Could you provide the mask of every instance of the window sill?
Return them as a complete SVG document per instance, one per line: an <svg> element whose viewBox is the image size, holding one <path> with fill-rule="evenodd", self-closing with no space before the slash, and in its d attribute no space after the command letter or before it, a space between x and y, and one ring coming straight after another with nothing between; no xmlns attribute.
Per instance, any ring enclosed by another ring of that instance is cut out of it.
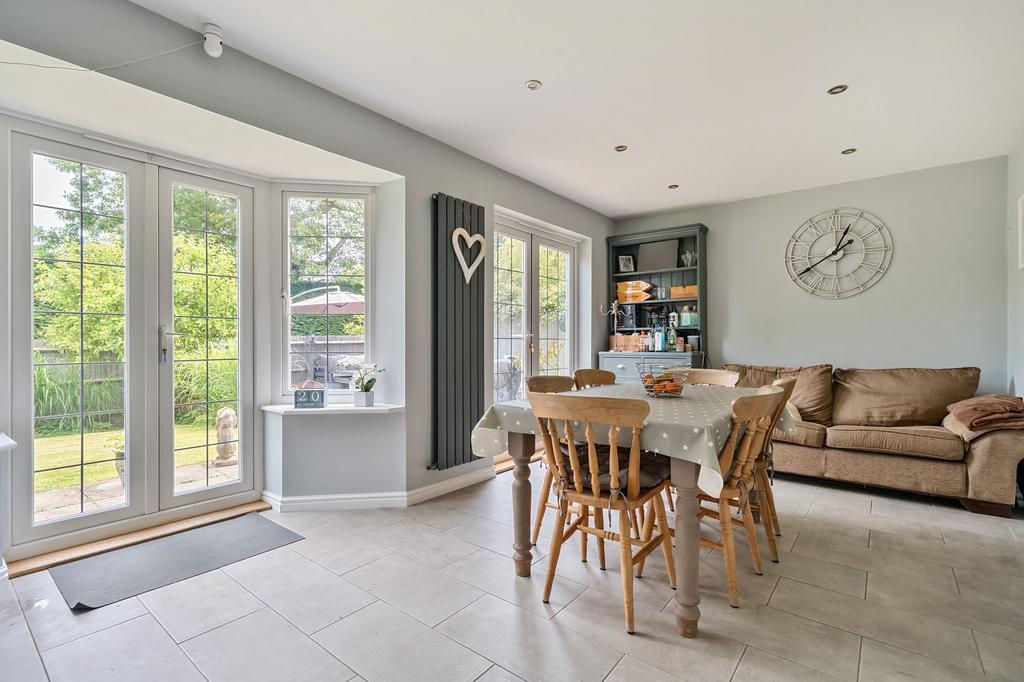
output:
<svg viewBox="0 0 1024 682"><path fill-rule="evenodd" d="M348 403L342 404L329 404L322 408L296 408L292 405L266 405L262 407L262 411L287 416L295 415L308 416L335 415L391 414L404 412L405 406L385 403L378 403L371 407L361 407Z"/></svg>

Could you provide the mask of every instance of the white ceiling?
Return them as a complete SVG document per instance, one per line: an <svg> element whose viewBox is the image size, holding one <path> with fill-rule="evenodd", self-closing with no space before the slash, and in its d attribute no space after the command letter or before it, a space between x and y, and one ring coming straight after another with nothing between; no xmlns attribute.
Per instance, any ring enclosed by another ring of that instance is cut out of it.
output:
<svg viewBox="0 0 1024 682"><path fill-rule="evenodd" d="M222 25L227 44L613 217L718 202L1005 154L1024 125L1024 0L721 0L523 0L513 1L331 0L135 0L139 4L196 30L207 20ZM838 82L851 85L846 95L827 96L824 90ZM532 77L544 81L544 88L531 93L522 84ZM629 144L628 153L614 153L616 144ZM845 147L859 147L857 154L840 156Z"/></svg>
<svg viewBox="0 0 1024 682"><path fill-rule="evenodd" d="M0 71L0 107L9 112L56 123L117 142L126 141L143 149L269 179L320 180L367 184L376 184L400 177L394 174L205 110L98 73L10 66L1 66ZM0 60L57 65L66 63L17 45L0 41ZM173 137L166 134L168 130L175 130Z"/></svg>

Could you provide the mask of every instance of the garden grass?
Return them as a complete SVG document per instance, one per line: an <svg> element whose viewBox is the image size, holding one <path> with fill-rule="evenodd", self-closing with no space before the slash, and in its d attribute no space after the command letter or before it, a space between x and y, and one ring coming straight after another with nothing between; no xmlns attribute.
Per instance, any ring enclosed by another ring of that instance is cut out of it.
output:
<svg viewBox="0 0 1024 682"><path fill-rule="evenodd" d="M41 436L34 441L35 469L39 470L79 464L82 437L77 433L63 435ZM91 465L87 463L113 459L114 455L112 444L123 432L119 430L86 433L84 439L85 483L117 479L118 475L113 462ZM79 485L79 469L75 467L46 472L36 476L36 493ZM206 424L199 423L188 425L176 425L175 430L175 445L179 448L206 444ZM206 450L197 448L177 453L175 459L176 466L206 463Z"/></svg>

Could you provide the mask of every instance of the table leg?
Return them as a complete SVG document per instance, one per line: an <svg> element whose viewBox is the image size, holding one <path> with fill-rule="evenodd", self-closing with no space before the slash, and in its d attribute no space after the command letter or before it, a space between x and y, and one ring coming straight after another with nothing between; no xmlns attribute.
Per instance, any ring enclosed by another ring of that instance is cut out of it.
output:
<svg viewBox="0 0 1024 682"><path fill-rule="evenodd" d="M698 606L700 602L699 587L700 532L698 492L697 484L700 465L689 461L672 459L672 481L677 490L675 521L675 533L676 543L674 555L676 566L677 582L675 615L677 632L684 637L697 637L700 612Z"/></svg>
<svg viewBox="0 0 1024 682"><path fill-rule="evenodd" d="M531 501L530 460L535 451L535 435L510 432L508 436L508 451L514 465L513 469L514 481L512 485L514 540L513 545L516 576L527 577L531 575L532 557L530 531Z"/></svg>

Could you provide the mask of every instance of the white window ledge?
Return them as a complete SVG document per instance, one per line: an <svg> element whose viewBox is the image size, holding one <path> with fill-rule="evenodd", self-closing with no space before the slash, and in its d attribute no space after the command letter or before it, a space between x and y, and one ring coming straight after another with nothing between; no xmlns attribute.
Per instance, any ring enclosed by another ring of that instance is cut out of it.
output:
<svg viewBox="0 0 1024 682"><path fill-rule="evenodd" d="M263 411L287 416L292 415L309 416L334 415L390 414L404 412L404 405L378 403L371 407L361 407L346 403L344 404L329 404L322 408L296 408L292 405L286 405L278 404L262 406Z"/></svg>

